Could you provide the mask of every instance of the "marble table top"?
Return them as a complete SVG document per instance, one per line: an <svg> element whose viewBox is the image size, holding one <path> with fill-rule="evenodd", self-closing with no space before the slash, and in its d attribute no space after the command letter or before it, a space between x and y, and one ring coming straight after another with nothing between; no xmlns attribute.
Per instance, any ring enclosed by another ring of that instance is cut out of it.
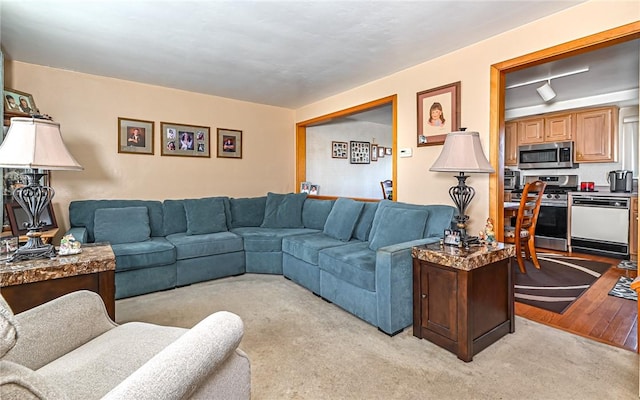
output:
<svg viewBox="0 0 640 400"><path fill-rule="evenodd" d="M511 244L498 243L496 247L488 245L471 246L469 250L453 246L442 246L438 243L418 246L412 248L412 256L417 259L462 270L468 271L511 257L515 256L515 246Z"/></svg>
<svg viewBox="0 0 640 400"><path fill-rule="evenodd" d="M9 263L5 262L0 264L0 287L11 286L79 275L96 273L111 270L115 270L115 256L110 246L108 245L86 245L82 247L82 252L74 255L58 256L52 259L43 259Z"/></svg>

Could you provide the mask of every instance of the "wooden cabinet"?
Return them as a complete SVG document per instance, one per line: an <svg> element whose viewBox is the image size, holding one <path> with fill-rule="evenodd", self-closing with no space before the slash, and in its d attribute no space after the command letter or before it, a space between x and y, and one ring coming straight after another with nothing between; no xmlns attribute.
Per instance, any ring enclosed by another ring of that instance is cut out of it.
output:
<svg viewBox="0 0 640 400"><path fill-rule="evenodd" d="M587 110L576 113L576 125L575 158L576 162L614 162L616 154L615 147L617 140L617 108L613 107L602 108Z"/></svg>
<svg viewBox="0 0 640 400"><path fill-rule="evenodd" d="M638 197L632 197L631 200L630 223L629 226L630 231L629 234L629 248L630 256L631 260L636 261L638 252Z"/></svg>
<svg viewBox="0 0 640 400"><path fill-rule="evenodd" d="M518 142L520 145L527 144L544 143L544 118L534 118L532 119L517 120Z"/></svg>
<svg viewBox="0 0 640 400"><path fill-rule="evenodd" d="M505 122L505 166L517 166L518 160L518 137L517 122Z"/></svg>
<svg viewBox="0 0 640 400"><path fill-rule="evenodd" d="M545 116L544 127L544 136L545 142L559 142L572 140L573 136L573 126L574 114L560 114L546 117Z"/></svg>
<svg viewBox="0 0 640 400"><path fill-rule="evenodd" d="M483 247L467 251L446 246L442 250L436 245L419 246L413 249L413 313L414 319L413 332L414 336L426 339L454 353L462 360L466 362L472 361L473 356L496 341L507 333L513 333L515 329L513 283L511 263L513 252L513 247L485 248Z"/></svg>

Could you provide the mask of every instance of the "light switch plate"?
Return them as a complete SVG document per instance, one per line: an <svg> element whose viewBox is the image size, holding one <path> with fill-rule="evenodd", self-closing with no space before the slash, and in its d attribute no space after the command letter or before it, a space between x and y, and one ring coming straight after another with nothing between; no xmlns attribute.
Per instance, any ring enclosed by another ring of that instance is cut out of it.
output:
<svg viewBox="0 0 640 400"><path fill-rule="evenodd" d="M400 149L399 156L404 158L405 157L411 157L412 155L412 149L410 148L402 148L404 149Z"/></svg>

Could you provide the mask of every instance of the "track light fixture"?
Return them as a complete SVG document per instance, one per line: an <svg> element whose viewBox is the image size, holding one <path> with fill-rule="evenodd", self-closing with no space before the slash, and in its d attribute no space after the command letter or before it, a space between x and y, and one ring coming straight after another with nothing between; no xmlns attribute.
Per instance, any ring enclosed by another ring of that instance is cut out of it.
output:
<svg viewBox="0 0 640 400"><path fill-rule="evenodd" d="M550 85L551 80L549 79L545 84L541 86L536 89L541 98L546 102L548 102L554 98L556 97L556 93Z"/></svg>

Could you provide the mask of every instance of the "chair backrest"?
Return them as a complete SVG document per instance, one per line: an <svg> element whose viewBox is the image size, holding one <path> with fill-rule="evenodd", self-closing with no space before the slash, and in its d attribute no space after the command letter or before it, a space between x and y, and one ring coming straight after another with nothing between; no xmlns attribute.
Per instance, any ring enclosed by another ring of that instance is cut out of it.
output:
<svg viewBox="0 0 640 400"><path fill-rule="evenodd" d="M392 192L392 181L390 180L386 180L380 182L383 194L383 198L386 199L390 199L390 196Z"/></svg>
<svg viewBox="0 0 640 400"><path fill-rule="evenodd" d="M541 202L546 185L543 181L538 180L527 184L526 184L523 190L515 226L516 232L520 232L524 229L529 230L530 237L534 236L537 221Z"/></svg>

